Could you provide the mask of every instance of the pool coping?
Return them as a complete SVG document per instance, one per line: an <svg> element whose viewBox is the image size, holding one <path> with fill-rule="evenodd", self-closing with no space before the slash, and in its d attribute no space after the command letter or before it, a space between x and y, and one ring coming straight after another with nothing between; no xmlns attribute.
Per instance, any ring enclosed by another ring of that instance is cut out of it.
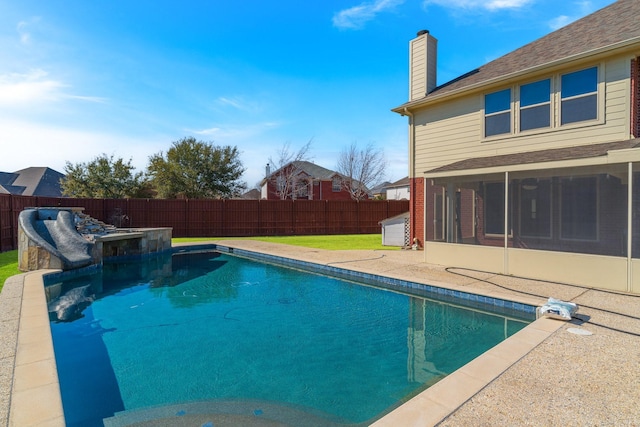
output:
<svg viewBox="0 0 640 427"><path fill-rule="evenodd" d="M43 275L60 270L38 270L38 271L22 275L23 284L21 305L17 337L8 422L8 426L45 426L50 427L65 426L65 422L59 384L45 292Z"/></svg>
<svg viewBox="0 0 640 427"><path fill-rule="evenodd" d="M60 270L39 270L8 279L22 280L23 285L15 352L8 422L8 426L64 426L65 424L44 287L44 276ZM385 426L412 425L428 426L437 424L452 413L563 326L566 322L545 318L539 318L518 332L371 424L377 427ZM486 297L514 301L521 304L538 306L535 299L528 297L515 297L497 292L489 292L474 288L474 294L480 294ZM333 268L327 264L317 263L305 259L280 257L257 251L245 251L253 254L284 259L296 259L300 262ZM468 286L464 292L460 286L429 281L429 286L468 293ZM241 255L244 249L235 248L231 251ZM359 269L340 268L340 270L355 271ZM179 245L183 248L187 246L196 247L201 245Z"/></svg>

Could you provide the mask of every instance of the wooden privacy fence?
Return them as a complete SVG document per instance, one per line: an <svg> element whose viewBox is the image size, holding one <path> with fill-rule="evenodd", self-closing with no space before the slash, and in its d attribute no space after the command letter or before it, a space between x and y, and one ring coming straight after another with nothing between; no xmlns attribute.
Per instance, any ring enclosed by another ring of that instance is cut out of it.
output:
<svg viewBox="0 0 640 427"><path fill-rule="evenodd" d="M379 221L409 211L409 201L382 201L268 200L150 199L96 199L33 197L0 194L0 251L17 249L17 221L19 213L26 207L83 207L85 213L104 222L120 227L173 227L173 237L226 237L340 234L359 234L380 233Z"/></svg>

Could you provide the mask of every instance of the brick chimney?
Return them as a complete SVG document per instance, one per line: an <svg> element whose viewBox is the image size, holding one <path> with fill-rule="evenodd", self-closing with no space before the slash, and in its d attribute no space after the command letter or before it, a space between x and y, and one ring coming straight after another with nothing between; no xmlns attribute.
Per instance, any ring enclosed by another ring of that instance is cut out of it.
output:
<svg viewBox="0 0 640 427"><path fill-rule="evenodd" d="M410 41L409 64L409 101L411 101L422 98L436 87L437 45L437 39L431 36L427 30L422 30L417 33L416 38Z"/></svg>

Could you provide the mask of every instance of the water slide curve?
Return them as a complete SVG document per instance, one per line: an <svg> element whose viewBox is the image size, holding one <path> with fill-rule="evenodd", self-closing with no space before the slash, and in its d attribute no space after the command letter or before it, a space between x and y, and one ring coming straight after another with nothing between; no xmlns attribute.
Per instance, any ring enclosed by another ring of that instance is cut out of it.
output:
<svg viewBox="0 0 640 427"><path fill-rule="evenodd" d="M61 260L64 270L79 268L93 264L92 253L94 244L85 239L76 229L74 221L74 215L71 211L52 209L26 209L20 213L18 221L26 236L35 244Z"/></svg>

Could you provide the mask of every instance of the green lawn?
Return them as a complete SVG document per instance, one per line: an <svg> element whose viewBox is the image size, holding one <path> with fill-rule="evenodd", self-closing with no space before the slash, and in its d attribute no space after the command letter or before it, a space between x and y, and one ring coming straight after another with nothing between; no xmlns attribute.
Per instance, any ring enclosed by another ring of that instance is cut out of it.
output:
<svg viewBox="0 0 640 427"><path fill-rule="evenodd" d="M18 251L16 250L0 253L0 291L3 286L6 279L11 276L22 273L18 269Z"/></svg>
<svg viewBox="0 0 640 427"><path fill-rule="evenodd" d="M253 240L285 244L329 250L399 250L399 247L382 246L382 241L381 234L359 234L357 235L331 235L309 236L280 236L260 237L238 238L222 238L218 237L206 238L177 238L171 239L175 242L195 242L211 240L221 240L232 239Z"/></svg>

